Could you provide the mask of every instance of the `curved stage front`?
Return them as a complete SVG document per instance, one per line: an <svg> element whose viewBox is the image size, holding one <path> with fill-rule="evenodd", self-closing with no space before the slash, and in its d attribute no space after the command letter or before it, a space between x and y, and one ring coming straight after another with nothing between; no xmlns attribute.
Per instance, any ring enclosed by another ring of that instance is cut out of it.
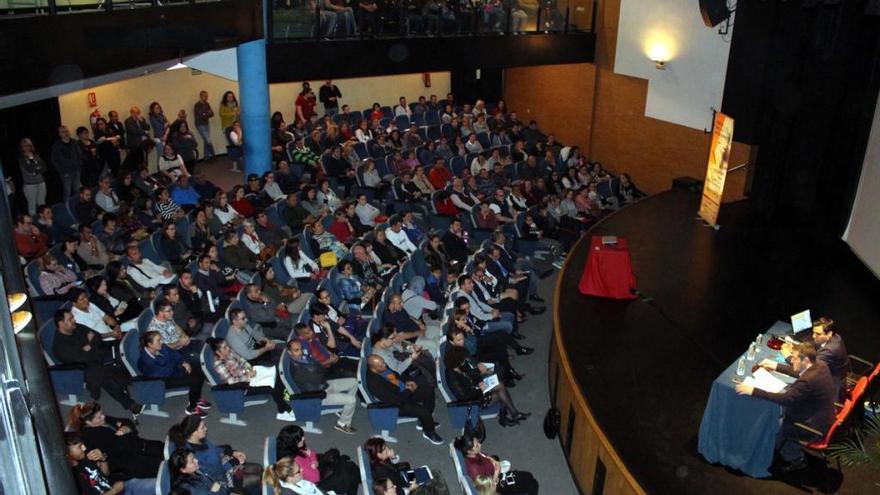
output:
<svg viewBox="0 0 880 495"><path fill-rule="evenodd" d="M816 244L810 234L778 228L764 229L751 226L747 201L722 206L719 229L715 231L695 218L700 195L681 191L671 191L647 198L608 217L593 228L571 251L558 281L555 303L555 329L549 367L550 397L562 413L560 439L576 481L584 494L767 494L810 493L823 479L844 493L865 494L877 489L870 474L858 469L820 473L820 469L785 479L753 479L706 461L697 453L697 432L713 380L746 349L750 340L776 322L804 309L835 318L850 352L875 361L880 355L880 341L875 334L880 325L877 280L838 243ZM621 301L585 296L576 289L587 257L590 235L614 235L627 237L639 289L646 300ZM605 491L594 491L600 483Z"/></svg>

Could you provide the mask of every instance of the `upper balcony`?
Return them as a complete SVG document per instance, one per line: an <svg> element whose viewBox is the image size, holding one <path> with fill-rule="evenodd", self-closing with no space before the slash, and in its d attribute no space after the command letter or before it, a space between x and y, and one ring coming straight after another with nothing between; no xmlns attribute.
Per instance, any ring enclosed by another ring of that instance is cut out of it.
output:
<svg viewBox="0 0 880 495"><path fill-rule="evenodd" d="M262 0L230 0L169 3L165 0L138 1L102 0L0 0L0 24L3 34L0 38L0 66L15 68L15 74L0 78L0 99L10 95L39 92L45 97L76 85L99 83L102 77L135 72L141 74L188 55L234 47L242 43L263 37Z"/></svg>
<svg viewBox="0 0 880 495"><path fill-rule="evenodd" d="M269 82L339 77L352 77L440 70L459 70L473 68L500 68L529 65L593 62L595 52L594 24L597 0L273 0L267 30L271 35L268 53Z"/></svg>

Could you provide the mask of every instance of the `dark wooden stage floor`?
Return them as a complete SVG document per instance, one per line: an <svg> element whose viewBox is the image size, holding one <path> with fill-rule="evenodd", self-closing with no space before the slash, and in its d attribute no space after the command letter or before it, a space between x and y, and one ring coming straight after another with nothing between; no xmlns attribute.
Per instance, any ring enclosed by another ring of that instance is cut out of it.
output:
<svg viewBox="0 0 880 495"><path fill-rule="evenodd" d="M778 320L787 320L790 315L810 307L814 316L826 315L835 319L851 353L875 361L880 358L880 309L876 280L835 242L817 243L810 234L782 229L760 229L750 226L746 201L722 206L719 231L711 230L695 218L700 196L674 190L647 199L612 216L596 226L592 234L627 236L640 291L654 300L622 302L580 295L577 286L589 245L588 236L574 250L561 278L560 323L564 343L584 396L605 433L634 476L649 493L697 495L818 493L819 470L785 479L753 479L708 463L696 451L698 428L713 379L748 347L748 343ZM880 476L861 469L844 468L843 473L828 472L840 494L880 493L876 482Z"/></svg>

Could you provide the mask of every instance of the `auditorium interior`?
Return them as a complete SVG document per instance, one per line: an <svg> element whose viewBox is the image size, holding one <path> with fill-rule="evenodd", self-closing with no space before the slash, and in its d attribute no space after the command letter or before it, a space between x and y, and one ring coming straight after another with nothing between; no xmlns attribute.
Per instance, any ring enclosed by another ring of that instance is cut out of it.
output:
<svg viewBox="0 0 880 495"><path fill-rule="evenodd" d="M15 495L347 494L586 495L880 494L880 0L78 0L0 0L0 160L5 192L0 199L0 228L14 235L0 244L0 457L0 493Z"/></svg>

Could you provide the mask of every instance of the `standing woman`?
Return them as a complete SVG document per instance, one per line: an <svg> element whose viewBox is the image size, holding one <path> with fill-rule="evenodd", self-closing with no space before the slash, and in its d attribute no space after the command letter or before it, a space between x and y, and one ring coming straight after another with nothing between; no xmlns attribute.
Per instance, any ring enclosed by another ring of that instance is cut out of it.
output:
<svg viewBox="0 0 880 495"><path fill-rule="evenodd" d="M235 95L232 91L228 91L223 94L223 96L219 106L219 113L221 120L221 129L225 132L235 121L239 119L240 113L240 108Z"/></svg>
<svg viewBox="0 0 880 495"><path fill-rule="evenodd" d="M47 166L43 159L34 151L34 147L32 141L28 138L22 138L20 142L19 166L21 170L23 183L23 192L26 198L28 207L28 213L33 217L36 213L36 209L38 205L45 204L46 198L46 186L44 176Z"/></svg>
<svg viewBox="0 0 880 495"><path fill-rule="evenodd" d="M154 101L150 104L148 116L150 125L153 131L153 139L157 146L157 149L162 149L160 146L168 140L169 128L167 119L160 104Z"/></svg>

